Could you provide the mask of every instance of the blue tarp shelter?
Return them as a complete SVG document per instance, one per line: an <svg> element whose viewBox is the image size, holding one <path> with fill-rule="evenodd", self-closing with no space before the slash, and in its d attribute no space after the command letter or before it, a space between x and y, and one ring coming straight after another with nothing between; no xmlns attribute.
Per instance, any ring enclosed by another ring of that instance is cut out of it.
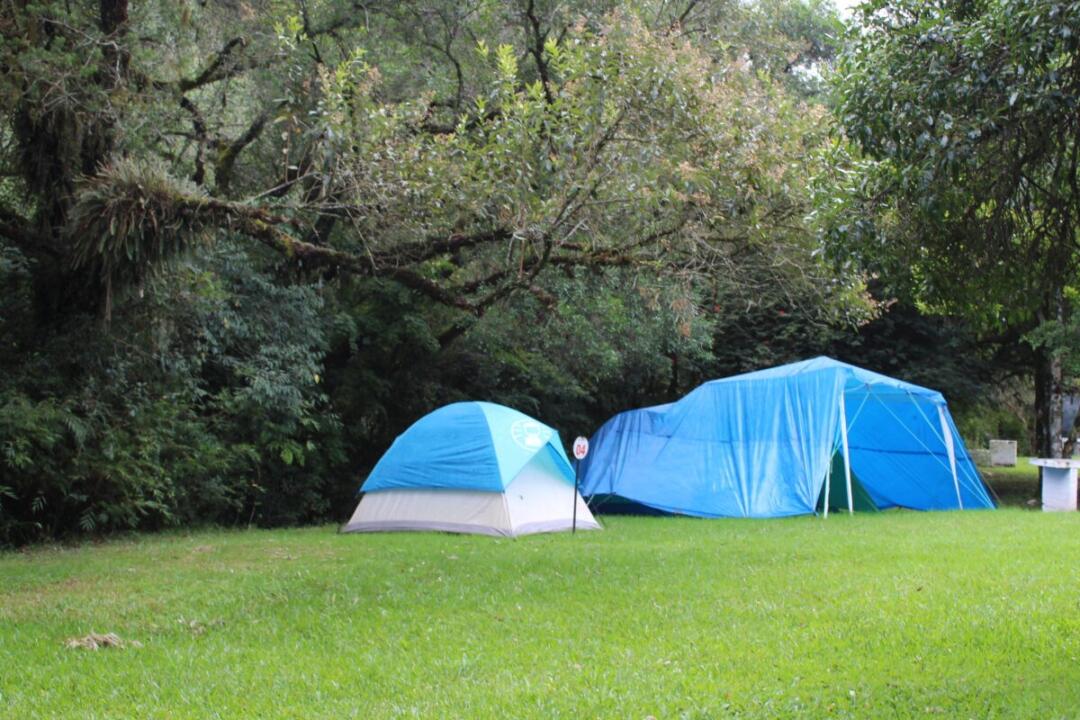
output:
<svg viewBox="0 0 1080 720"><path fill-rule="evenodd" d="M662 511L704 517L778 517L828 511L831 504L852 511L860 499L878 509L898 507L926 510L989 508L995 507L956 429L941 393L824 357L819 358L708 382L675 403L621 413L607 422L592 438L590 454L583 463L581 492L585 497L614 496Z"/></svg>

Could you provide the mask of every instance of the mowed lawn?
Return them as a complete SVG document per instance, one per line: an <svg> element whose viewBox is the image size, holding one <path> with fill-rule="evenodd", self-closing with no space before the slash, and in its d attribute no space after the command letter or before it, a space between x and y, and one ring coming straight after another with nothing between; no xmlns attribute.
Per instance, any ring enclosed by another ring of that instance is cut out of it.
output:
<svg viewBox="0 0 1080 720"><path fill-rule="evenodd" d="M983 478L991 486L1002 505L1041 507L1039 496L1039 468L1030 463L1031 457L1019 457L1016 466L996 466L980 467L979 471Z"/></svg>
<svg viewBox="0 0 1080 720"><path fill-rule="evenodd" d="M526 537L518 540L419 534L337 535L334 528L147 536L80 547L0 555L0 717L9 718L351 718L711 718L844 717L1075 718L1080 712L1080 516L1009 509L966 513L909 513L759 521L608 517L605 532ZM65 647L66 639L111 632L142 645L92 650Z"/></svg>

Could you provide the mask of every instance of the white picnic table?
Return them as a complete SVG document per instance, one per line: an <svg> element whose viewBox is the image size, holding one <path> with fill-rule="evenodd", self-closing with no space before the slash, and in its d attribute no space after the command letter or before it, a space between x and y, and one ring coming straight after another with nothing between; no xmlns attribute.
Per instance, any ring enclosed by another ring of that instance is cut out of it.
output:
<svg viewBox="0 0 1080 720"><path fill-rule="evenodd" d="M1030 463L1043 469L1042 476L1042 507L1044 511L1077 511L1077 472L1080 467L1080 460L1076 460L1060 458L1030 458Z"/></svg>

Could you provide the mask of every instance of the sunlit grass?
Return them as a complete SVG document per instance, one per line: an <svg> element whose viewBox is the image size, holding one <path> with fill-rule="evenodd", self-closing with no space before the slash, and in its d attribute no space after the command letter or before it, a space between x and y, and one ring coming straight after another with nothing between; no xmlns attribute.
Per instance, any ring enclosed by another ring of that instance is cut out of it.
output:
<svg viewBox="0 0 1080 720"><path fill-rule="evenodd" d="M606 518L606 531L505 540L443 535L337 535L332 528L150 536L86 547L0 555L0 718L410 717L537 718L889 717L1072 718L1080 705L1080 515L1007 510L961 513L902 513L763 521L706 521L671 518ZM65 648L64 640L93 632L114 632L143 646L92 650Z"/></svg>

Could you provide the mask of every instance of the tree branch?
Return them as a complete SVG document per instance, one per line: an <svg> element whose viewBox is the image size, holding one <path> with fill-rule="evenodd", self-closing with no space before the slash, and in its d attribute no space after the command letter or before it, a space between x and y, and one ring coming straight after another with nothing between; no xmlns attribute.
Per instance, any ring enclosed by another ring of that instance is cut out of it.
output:
<svg viewBox="0 0 1080 720"><path fill-rule="evenodd" d="M286 103L280 102L272 107L266 108L255 117L244 133L227 145L220 155L215 166L215 182L218 193L227 194L231 182L236 161L243 150L258 138L275 111L282 107Z"/></svg>
<svg viewBox="0 0 1080 720"><path fill-rule="evenodd" d="M368 257L349 253L299 240L280 228L284 225L296 225L296 221L276 216L263 209L203 196L175 193L165 197L158 197L139 188L127 188L129 195L124 201L131 207L151 208L167 205L170 216L183 218L188 232L204 227L226 227L249 237L293 260L304 262L330 264L363 276L388 278L419 292L439 303L472 312L477 311L477 306L467 298L441 286L411 269L403 267L379 267ZM102 229L88 226L76 230L93 233ZM141 192L151 197L138 196ZM91 213L83 214L92 217Z"/></svg>
<svg viewBox="0 0 1080 720"><path fill-rule="evenodd" d="M205 150L211 143L208 134L208 128L204 117L198 107L186 96L180 95L180 106L191 116L195 140L197 146L194 171L191 180L201 186L205 180L205 163L204 156Z"/></svg>
<svg viewBox="0 0 1080 720"><path fill-rule="evenodd" d="M9 209L0 207L0 236L6 239L25 255L32 257L46 256L54 260L60 258L61 254L53 244L46 241L34 227L30 220Z"/></svg>
<svg viewBox="0 0 1080 720"><path fill-rule="evenodd" d="M536 14L535 0L529 0L524 14L529 27L527 31L532 36L529 45L529 52L534 59L547 103L552 104L555 100L551 90L551 81L549 67L544 55L544 47L547 36L547 31L542 31L540 21Z"/></svg>
<svg viewBox="0 0 1080 720"><path fill-rule="evenodd" d="M396 263L418 263L441 255L484 244L507 241L514 236L510 230L500 228L494 230L469 234L453 234L444 238L439 237L400 246L370 255L376 265L384 266Z"/></svg>
<svg viewBox="0 0 1080 720"><path fill-rule="evenodd" d="M193 78L179 80L177 84L181 92L185 93L189 91L235 75L243 69L239 63L227 64L237 49L243 50L248 45L248 40L243 37L234 37L227 42L210 60L207 66L197 75Z"/></svg>

